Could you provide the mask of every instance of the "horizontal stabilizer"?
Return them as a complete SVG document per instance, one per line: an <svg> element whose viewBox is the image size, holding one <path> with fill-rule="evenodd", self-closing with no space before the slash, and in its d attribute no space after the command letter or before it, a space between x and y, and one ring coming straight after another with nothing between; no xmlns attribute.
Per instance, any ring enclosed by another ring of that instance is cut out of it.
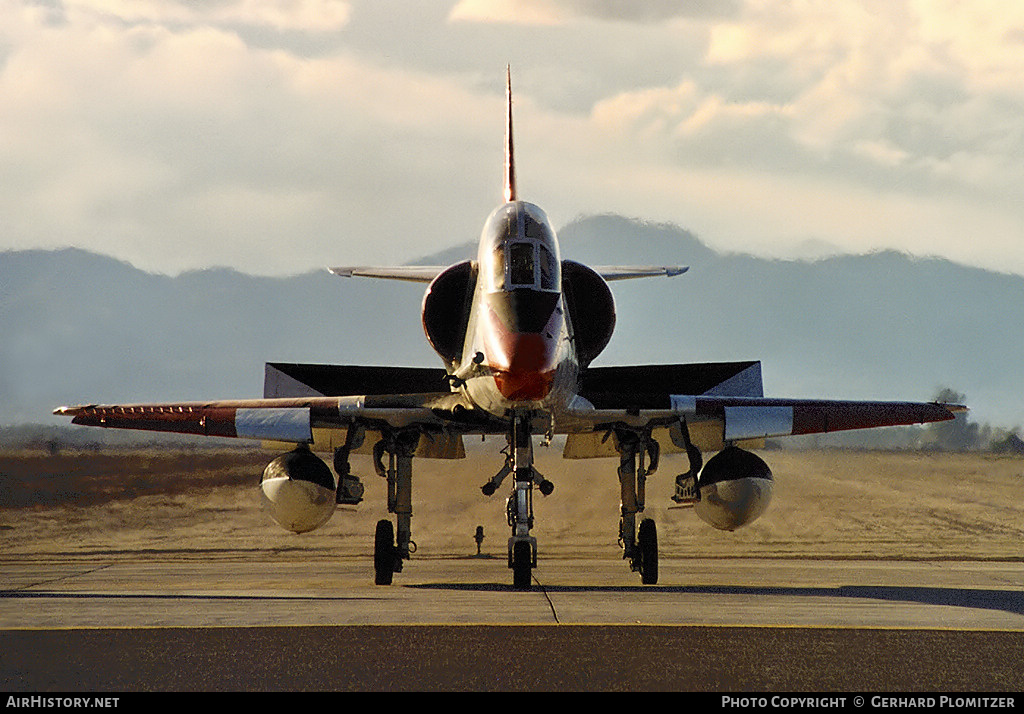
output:
<svg viewBox="0 0 1024 714"><path fill-rule="evenodd" d="M396 280L410 282L430 283L449 266L340 266L328 268L331 273L340 277L361 277ZM652 266L637 265L633 266L595 266L591 268L607 281L663 276L670 277L680 275L688 271L688 266Z"/></svg>
<svg viewBox="0 0 1024 714"><path fill-rule="evenodd" d="M449 266L343 266L328 268L331 273L340 277L362 277L397 280L401 281L427 283L431 282Z"/></svg>
<svg viewBox="0 0 1024 714"><path fill-rule="evenodd" d="M594 271L607 281L612 281L638 278L663 276L672 277L688 272L688 266L591 266Z"/></svg>

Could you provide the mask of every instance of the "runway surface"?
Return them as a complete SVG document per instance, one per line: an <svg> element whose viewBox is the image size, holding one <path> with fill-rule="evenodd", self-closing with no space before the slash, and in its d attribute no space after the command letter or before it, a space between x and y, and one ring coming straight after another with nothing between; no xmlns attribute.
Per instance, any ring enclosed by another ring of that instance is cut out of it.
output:
<svg viewBox="0 0 1024 714"><path fill-rule="evenodd" d="M557 481L555 493L536 503L540 561L532 591L513 592L504 552L508 530L503 497L483 497L479 485L502 462L499 451L478 443L476 458L440 463L424 460L416 475L414 531L421 547L390 588L372 585L372 537L377 519L386 517L386 481L367 477L364 505L340 510L324 527L300 536L283 531L262 512L254 489L267 454L167 452L72 453L65 457L14 455L5 468L12 507L0 510L0 690L98 692L284 690L474 690L760 692L1024 691L1024 523L1019 505L1022 460L986 456L772 451L769 458L779 486L771 509L754 524L730 534L707 528L693 513L671 509L672 478L649 479L646 512L657 520L662 553L659 585L645 587L621 559L616 541L620 502L616 460L563 460L542 450L540 469ZM472 558L476 526L485 528L484 558ZM678 473L667 457L662 473ZM354 470L373 474L368 460Z"/></svg>
<svg viewBox="0 0 1024 714"><path fill-rule="evenodd" d="M43 557L0 557L0 688L9 691L268 690L452 690L927 691L1018 691L1024 688L1024 563L1003 561L887 561L741 558L663 559L659 585L644 587L621 559L542 557L531 592L515 592L503 557L423 557L409 562L390 588L372 585L372 566L365 556L305 557L299 549L274 553L153 551L131 555L94 553Z"/></svg>

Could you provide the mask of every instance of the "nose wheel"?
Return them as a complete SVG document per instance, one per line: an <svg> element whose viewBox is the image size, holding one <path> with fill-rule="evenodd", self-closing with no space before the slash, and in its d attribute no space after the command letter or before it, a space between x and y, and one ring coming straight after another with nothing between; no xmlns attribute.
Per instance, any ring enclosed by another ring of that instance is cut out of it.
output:
<svg viewBox="0 0 1024 714"><path fill-rule="evenodd" d="M532 583L532 569L535 564L535 552L530 541L521 540L513 542L512 552L513 587L517 590L530 590Z"/></svg>

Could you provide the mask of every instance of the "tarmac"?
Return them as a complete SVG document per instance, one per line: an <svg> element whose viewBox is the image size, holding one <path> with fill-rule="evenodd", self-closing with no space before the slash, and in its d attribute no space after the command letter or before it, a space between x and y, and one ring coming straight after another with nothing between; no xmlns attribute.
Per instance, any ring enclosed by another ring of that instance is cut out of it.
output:
<svg viewBox="0 0 1024 714"><path fill-rule="evenodd" d="M249 553L212 549L208 551L154 550L130 554L96 552L0 558L0 690L30 692L55 691L623 691L1012 692L1024 689L1024 563L1014 561L725 558L661 558L659 584L644 587L621 559L588 557L541 557L531 591L514 591L505 557L414 557L390 586L373 586L372 563L367 556L307 557L300 549Z"/></svg>
<svg viewBox="0 0 1024 714"><path fill-rule="evenodd" d="M364 505L338 513L321 529L296 537L273 524L250 488L203 478L238 472L255 485L263 459L227 457L209 465L190 454L75 454L64 461L16 462L36 500L0 512L0 693L60 692L130 695L152 692L631 692L674 691L704 695L687 701L725 709L718 694L835 693L848 708L875 707L872 693L1011 693L1024 691L1024 529L1019 503L1022 461L983 456L775 451L769 455L779 485L771 510L748 528L724 534L703 525L692 513L670 509L672 478L649 480L647 513L657 519L661 549L659 584L645 587L622 559L616 540L620 498L615 460L540 462L557 484L555 494L537 502L539 561L531 591L515 591L505 552L508 531L502 497L481 495L487 463L500 465L500 453L437 465L426 459L417 474L414 532L421 546L389 586L374 586L371 550L376 520L386 516L385 480L367 477ZM472 537L478 524L488 534L479 558Z"/></svg>

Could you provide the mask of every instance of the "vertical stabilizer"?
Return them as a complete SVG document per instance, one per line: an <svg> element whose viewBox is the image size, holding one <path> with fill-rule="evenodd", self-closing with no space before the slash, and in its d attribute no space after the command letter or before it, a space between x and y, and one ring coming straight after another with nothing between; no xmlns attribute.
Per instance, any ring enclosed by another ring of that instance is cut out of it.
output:
<svg viewBox="0 0 1024 714"><path fill-rule="evenodd" d="M504 198L506 202L518 200L517 195L515 172L513 137L512 110L511 73L510 74L510 64L507 68L507 123L505 165Z"/></svg>

